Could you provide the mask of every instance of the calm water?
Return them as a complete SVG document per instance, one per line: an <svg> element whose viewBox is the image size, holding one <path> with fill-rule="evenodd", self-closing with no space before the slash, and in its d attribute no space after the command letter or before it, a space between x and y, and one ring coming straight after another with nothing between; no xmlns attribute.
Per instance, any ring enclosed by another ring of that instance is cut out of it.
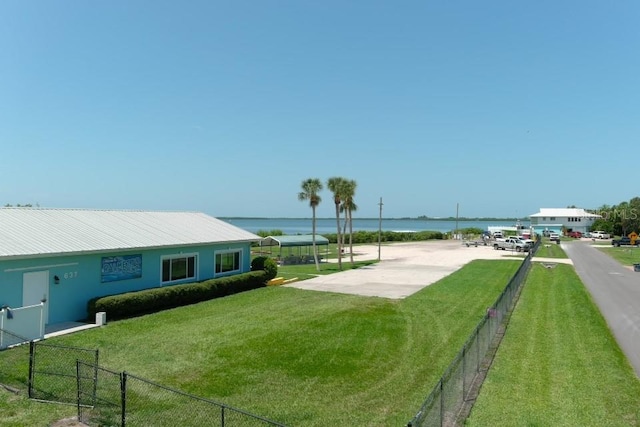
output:
<svg viewBox="0 0 640 427"><path fill-rule="evenodd" d="M231 218L220 218L226 221L248 231L255 233L262 231L280 230L285 234L291 235L298 234L310 234L312 230L312 220L308 218L266 219ZM452 232L456 227L456 221L407 219L382 219L381 227L383 231L429 231ZM458 228L464 228L473 227L487 230L489 226L514 226L516 221L458 221ZM353 231L377 231L379 227L379 219L353 219ZM316 233L321 234L336 233L336 220L328 218L316 219ZM521 225L528 226L528 222Z"/></svg>

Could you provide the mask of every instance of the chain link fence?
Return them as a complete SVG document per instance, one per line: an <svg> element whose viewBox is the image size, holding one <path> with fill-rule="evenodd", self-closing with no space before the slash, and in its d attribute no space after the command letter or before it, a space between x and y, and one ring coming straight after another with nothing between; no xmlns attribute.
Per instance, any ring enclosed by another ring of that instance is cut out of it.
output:
<svg viewBox="0 0 640 427"><path fill-rule="evenodd" d="M490 365L493 341L499 334L505 318L515 303L519 291L526 278L531 265L531 260L538 248L540 240L538 240L494 304L488 309L486 314L430 393L413 419L408 423L406 427L453 426L461 424L460 417L470 396L477 392L483 378L482 373L486 371Z"/></svg>
<svg viewBox="0 0 640 427"><path fill-rule="evenodd" d="M26 343L30 341L29 339L21 336L10 331L5 330L0 328L0 350L6 349L20 344Z"/></svg>
<svg viewBox="0 0 640 427"><path fill-rule="evenodd" d="M77 381L76 362L80 360L93 365L98 365L98 350L93 350L55 345L30 341L29 363L28 396L32 399L52 402L77 404Z"/></svg>
<svg viewBox="0 0 640 427"><path fill-rule="evenodd" d="M88 425L133 427L142 426L222 426L237 427L284 426L278 423L220 403L175 390L125 372L119 373L78 361L77 365L78 391L78 420Z"/></svg>
<svg viewBox="0 0 640 427"><path fill-rule="evenodd" d="M225 427L284 426L284 425L227 405L185 393L124 372L115 372L99 366L99 351L94 350L48 344L31 340L29 350L29 365L28 394L31 399L50 402L72 404L77 405L79 421L91 426L200 426L204 425Z"/></svg>

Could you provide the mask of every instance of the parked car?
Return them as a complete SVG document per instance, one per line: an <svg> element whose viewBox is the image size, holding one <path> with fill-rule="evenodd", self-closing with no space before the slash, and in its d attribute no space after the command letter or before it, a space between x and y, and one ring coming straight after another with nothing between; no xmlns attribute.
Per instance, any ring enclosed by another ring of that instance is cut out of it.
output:
<svg viewBox="0 0 640 427"><path fill-rule="evenodd" d="M610 237L611 236L607 233L603 231L592 231L591 234L591 238L598 239L609 239Z"/></svg>
<svg viewBox="0 0 640 427"><path fill-rule="evenodd" d="M613 239L611 242L612 246L620 247L621 246L638 246L640 242L640 240L636 240L632 242L630 238L628 237L622 237L619 239Z"/></svg>
<svg viewBox="0 0 640 427"><path fill-rule="evenodd" d="M503 233L500 231L496 231L493 233L493 237L497 239L499 238L503 238Z"/></svg>
<svg viewBox="0 0 640 427"><path fill-rule="evenodd" d="M560 235L557 233L550 233L549 237L550 241L560 243Z"/></svg>
<svg viewBox="0 0 640 427"><path fill-rule="evenodd" d="M527 237L523 236L514 236L513 238L517 239L529 245L529 247L533 247L535 241Z"/></svg>
<svg viewBox="0 0 640 427"><path fill-rule="evenodd" d="M582 237L582 233L579 231L572 231L568 233L568 236L572 238L580 238Z"/></svg>

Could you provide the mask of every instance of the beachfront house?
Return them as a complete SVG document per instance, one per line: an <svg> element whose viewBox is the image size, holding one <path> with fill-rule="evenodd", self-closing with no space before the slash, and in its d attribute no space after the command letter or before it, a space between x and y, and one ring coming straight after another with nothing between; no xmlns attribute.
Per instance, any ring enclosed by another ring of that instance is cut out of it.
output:
<svg viewBox="0 0 640 427"><path fill-rule="evenodd" d="M539 212L534 214L530 215L531 225L534 234L538 234L557 233L562 234L563 230L567 232L576 231L583 233L590 231L591 226L597 218L601 218L601 215L590 213L581 208L541 208Z"/></svg>
<svg viewBox="0 0 640 427"><path fill-rule="evenodd" d="M96 297L171 285L177 285L250 271L251 243L260 241L260 237L226 222L200 212L166 212L105 210L22 208L0 208L0 324L0 328L10 330L24 318L21 309L34 312L30 318L41 317L43 325L87 319L87 301Z"/></svg>

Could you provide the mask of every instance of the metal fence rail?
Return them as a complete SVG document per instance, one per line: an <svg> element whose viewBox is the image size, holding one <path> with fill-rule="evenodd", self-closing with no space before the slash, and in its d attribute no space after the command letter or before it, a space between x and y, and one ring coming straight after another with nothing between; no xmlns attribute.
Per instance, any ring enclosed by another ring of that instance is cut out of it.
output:
<svg viewBox="0 0 640 427"><path fill-rule="evenodd" d="M461 350L456 356L431 392L427 397L416 415L407 425L407 427L448 426L453 426L460 422L458 418L469 395L478 387L477 380L482 370L488 369L486 357L490 354L492 342L496 337L505 318L513 306L519 290L525 280L531 265L531 259L540 245L538 240L496 301L489 309Z"/></svg>
<svg viewBox="0 0 640 427"><path fill-rule="evenodd" d="M282 426L284 425L233 407L167 387L125 372L119 373L78 361L77 365L78 397L78 420L88 425L131 426L218 426L225 427Z"/></svg>

